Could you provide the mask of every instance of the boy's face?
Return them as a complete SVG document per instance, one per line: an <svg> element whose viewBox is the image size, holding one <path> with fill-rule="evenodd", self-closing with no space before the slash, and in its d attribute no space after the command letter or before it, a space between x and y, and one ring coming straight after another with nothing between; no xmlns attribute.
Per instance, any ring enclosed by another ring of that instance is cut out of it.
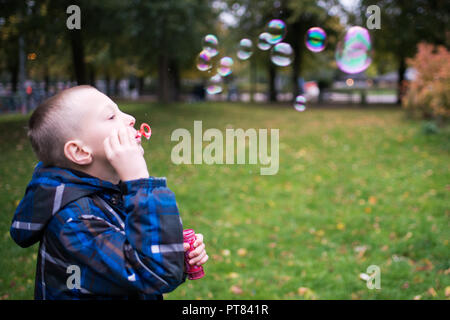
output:
<svg viewBox="0 0 450 320"><path fill-rule="evenodd" d="M93 160L103 162L109 166L109 163L106 158L103 141L111 134L114 129L128 128L130 136L138 142L143 155L144 151L140 145L140 138L135 138L137 132L134 128L135 118L127 114L120 111L117 105L107 96L95 89L88 89L76 92L74 107L79 109L81 117L80 122L80 135L78 138L82 140L84 144L88 146L92 153Z"/></svg>

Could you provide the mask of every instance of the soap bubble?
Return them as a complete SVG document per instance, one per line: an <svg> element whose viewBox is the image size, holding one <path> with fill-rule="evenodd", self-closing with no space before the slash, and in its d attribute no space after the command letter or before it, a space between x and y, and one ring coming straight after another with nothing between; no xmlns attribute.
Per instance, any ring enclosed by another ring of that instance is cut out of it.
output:
<svg viewBox="0 0 450 320"><path fill-rule="evenodd" d="M198 56L197 59L197 69L201 71L206 71L212 68L212 60L207 50L202 50Z"/></svg>
<svg viewBox="0 0 450 320"><path fill-rule="evenodd" d="M352 74L361 72L367 69L371 63L371 42L368 30L362 27L356 26L350 28L346 33L343 41L340 41L337 46L335 57L338 68L345 73Z"/></svg>
<svg viewBox="0 0 450 320"><path fill-rule="evenodd" d="M266 32L270 34L269 43L273 45L278 43L282 41L284 38L286 34L286 25L282 20L276 19L272 19L268 24L266 30Z"/></svg>
<svg viewBox="0 0 450 320"><path fill-rule="evenodd" d="M213 57L217 55L218 53L218 40L216 36L211 34L209 34L205 36L203 40L203 49L207 51L210 57Z"/></svg>
<svg viewBox="0 0 450 320"><path fill-rule="evenodd" d="M258 38L258 45L257 43L258 48L264 51L265 51L271 48L271 45L269 41L271 37L271 36L269 33L265 32L263 33L261 33Z"/></svg>
<svg viewBox="0 0 450 320"><path fill-rule="evenodd" d="M322 28L318 27L312 27L307 31L305 43L307 48L311 51L314 52L320 52L324 50L326 42L326 34L324 30Z"/></svg>
<svg viewBox="0 0 450 320"><path fill-rule="evenodd" d="M240 60L247 60L252 54L252 47L253 45L251 40L246 38L245 38L240 41L237 56Z"/></svg>
<svg viewBox="0 0 450 320"><path fill-rule="evenodd" d="M293 57L293 50L291 46L287 43L282 42L277 44L272 48L271 55L271 60L275 65L280 66L287 66L291 64Z"/></svg>
<svg viewBox="0 0 450 320"><path fill-rule="evenodd" d="M222 76L221 78L220 74L216 74L208 80L207 86L206 90L208 94L213 95L222 92Z"/></svg>
<svg viewBox="0 0 450 320"><path fill-rule="evenodd" d="M223 77L227 76L232 73L232 69L231 68L234 63L232 58L230 57L224 57L220 60L220 64L217 71L219 75Z"/></svg>
<svg viewBox="0 0 450 320"><path fill-rule="evenodd" d="M294 104L294 108L298 111L302 112L303 111L306 109L306 98L302 95L298 95L295 100Z"/></svg>

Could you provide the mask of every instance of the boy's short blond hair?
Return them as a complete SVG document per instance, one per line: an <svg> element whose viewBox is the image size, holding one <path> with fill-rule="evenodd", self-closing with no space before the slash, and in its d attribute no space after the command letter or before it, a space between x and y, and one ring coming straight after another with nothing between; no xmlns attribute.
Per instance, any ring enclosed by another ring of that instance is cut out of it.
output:
<svg viewBox="0 0 450 320"><path fill-rule="evenodd" d="M72 100L75 91L84 89L97 90L93 87L88 85L81 85L64 90L42 102L34 111L29 121L27 134L37 158L46 165L65 167L71 167L71 163L66 157L64 153L64 146L67 141L76 137L74 136L79 128L80 120L75 111L76 107Z"/></svg>

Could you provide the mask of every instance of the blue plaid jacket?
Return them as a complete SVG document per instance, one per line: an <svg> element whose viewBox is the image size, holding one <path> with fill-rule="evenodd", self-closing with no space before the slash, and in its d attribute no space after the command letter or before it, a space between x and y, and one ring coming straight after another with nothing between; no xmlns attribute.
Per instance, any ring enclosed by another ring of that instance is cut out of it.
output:
<svg viewBox="0 0 450 320"><path fill-rule="evenodd" d="M10 233L15 242L24 248L40 242L37 263L35 285L35 299L162 299L162 293L170 292L185 281L182 225L174 194L167 188L165 178L150 178L122 182L116 185L77 171L53 167L46 167L42 163L38 163L23 198L15 212L12 222Z"/></svg>

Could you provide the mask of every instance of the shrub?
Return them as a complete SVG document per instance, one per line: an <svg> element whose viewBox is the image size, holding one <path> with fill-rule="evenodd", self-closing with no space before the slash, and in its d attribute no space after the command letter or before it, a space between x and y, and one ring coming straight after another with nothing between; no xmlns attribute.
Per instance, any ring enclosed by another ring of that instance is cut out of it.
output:
<svg viewBox="0 0 450 320"><path fill-rule="evenodd" d="M425 118L433 118L442 121L450 118L450 53L444 46L435 46L425 43L418 44L418 51L414 58L406 60L411 67L416 68L417 74L415 79L409 83L407 90L402 102L403 106L413 115L419 115Z"/></svg>

